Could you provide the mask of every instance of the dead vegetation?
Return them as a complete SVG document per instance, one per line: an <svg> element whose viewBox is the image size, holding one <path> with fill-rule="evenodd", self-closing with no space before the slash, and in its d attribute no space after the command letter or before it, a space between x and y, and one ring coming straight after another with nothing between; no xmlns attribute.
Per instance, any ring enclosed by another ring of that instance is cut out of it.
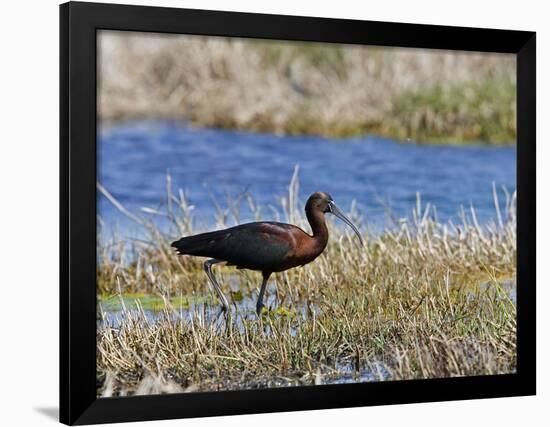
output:
<svg viewBox="0 0 550 427"><path fill-rule="evenodd" d="M217 273L225 293L233 303L228 319L218 316L218 303L210 298L200 303L176 307L172 302L174 296L211 295L200 261L191 257L176 257L169 247L170 236L195 233L183 193L173 194L168 184L168 214L173 226L167 234L142 217L136 217L150 235L146 242L120 242L99 248L98 295L120 297L132 291L158 295L165 302L153 322L138 300L133 308L122 305L119 323L99 322L97 332L98 395L218 390L327 383L346 376L355 381L385 380L513 373L516 362L516 311L514 302L516 245L515 194L504 193L506 210L497 209L495 221L482 226L478 224L474 210L464 211L461 224L437 223L432 206L423 206L420 199L408 220L399 220L379 234L364 233L366 244L362 249L342 230L332 225L330 243L323 255L307 266L274 275L275 284L267 304L271 308L259 318L242 302L256 295L259 278L257 273L221 268ZM297 182L295 178L282 202L283 219L308 228L297 197ZM120 248L125 248L132 256L123 256ZM350 215L359 221L357 212Z"/></svg>
<svg viewBox="0 0 550 427"><path fill-rule="evenodd" d="M166 119L185 120L196 126L227 128L286 134L314 134L338 137L370 133L408 140L466 143L472 141L491 143L515 143L516 127L516 93L515 59L512 55L385 48L330 44L287 42L176 35L147 34L103 31L99 37L99 82L98 113L101 120L146 119Z"/></svg>

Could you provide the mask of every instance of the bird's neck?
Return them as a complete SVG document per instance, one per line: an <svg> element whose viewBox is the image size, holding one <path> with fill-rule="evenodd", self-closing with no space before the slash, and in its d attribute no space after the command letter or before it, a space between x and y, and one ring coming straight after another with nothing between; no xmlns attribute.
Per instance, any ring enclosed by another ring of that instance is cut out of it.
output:
<svg viewBox="0 0 550 427"><path fill-rule="evenodd" d="M312 210L306 209L306 215L312 230L312 238L316 247L322 251L325 248L328 241L328 229L326 224L325 217L324 213L319 210Z"/></svg>

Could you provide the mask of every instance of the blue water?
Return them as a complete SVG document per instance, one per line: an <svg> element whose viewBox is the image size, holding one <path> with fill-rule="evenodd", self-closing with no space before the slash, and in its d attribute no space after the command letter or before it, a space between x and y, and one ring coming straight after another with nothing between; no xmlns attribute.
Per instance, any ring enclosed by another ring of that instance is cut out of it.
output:
<svg viewBox="0 0 550 427"><path fill-rule="evenodd" d="M125 207L136 213L143 207L163 209L165 205L166 173L170 172L175 190L182 187L194 209L195 222L200 228L213 225L215 210L212 197L223 204L227 194L235 197L247 190L262 205L278 205L278 199L285 194L295 166L299 164L300 199L303 203L313 191L328 191L340 207L347 211L354 199L367 224L385 224L387 220L386 203L397 217L408 217L415 205L417 191L422 195L422 202L436 205L439 221L456 220L461 205L469 209L471 203L476 209L479 222L486 222L495 217L492 189L493 181L499 188L504 185L511 193L516 187L516 147L460 146L434 146L409 143L404 144L376 136L338 140L309 136L297 137L189 127L184 124L168 122L134 122L101 128L98 133L98 179ZM134 226L98 192L98 214L107 226L129 231ZM253 219L242 202L242 221ZM263 209L265 219L274 219L269 209Z"/></svg>

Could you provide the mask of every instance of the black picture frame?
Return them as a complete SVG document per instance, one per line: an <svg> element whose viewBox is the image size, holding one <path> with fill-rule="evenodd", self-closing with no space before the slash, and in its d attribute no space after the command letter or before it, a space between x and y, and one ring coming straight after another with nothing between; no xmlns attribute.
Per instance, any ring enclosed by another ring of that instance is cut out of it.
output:
<svg viewBox="0 0 550 427"><path fill-rule="evenodd" d="M60 422L68 424L84 424L283 411L513 396L532 395L536 393L535 366L535 208L536 84L535 80L536 36L534 32L272 15L92 3L70 2L60 5L60 373ZM386 46L512 53L517 56L517 373L503 375L280 388L200 393L104 398L96 399L96 30L114 30L247 37L284 40L318 41Z"/></svg>

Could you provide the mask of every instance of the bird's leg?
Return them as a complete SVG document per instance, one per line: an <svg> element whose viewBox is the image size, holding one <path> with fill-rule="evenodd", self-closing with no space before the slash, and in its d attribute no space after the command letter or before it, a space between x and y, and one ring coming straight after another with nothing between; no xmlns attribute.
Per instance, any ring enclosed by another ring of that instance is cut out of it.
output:
<svg viewBox="0 0 550 427"><path fill-rule="evenodd" d="M263 279L257 301L256 308L257 315L259 316L261 312L263 307L264 307L263 302L264 295L268 280L271 274L271 272L263 272Z"/></svg>
<svg viewBox="0 0 550 427"><path fill-rule="evenodd" d="M229 304L218 283L211 269L212 265L218 263L224 262L225 261L214 259L210 259L204 263L204 269L210 281L222 304L222 312L228 312L229 308Z"/></svg>

